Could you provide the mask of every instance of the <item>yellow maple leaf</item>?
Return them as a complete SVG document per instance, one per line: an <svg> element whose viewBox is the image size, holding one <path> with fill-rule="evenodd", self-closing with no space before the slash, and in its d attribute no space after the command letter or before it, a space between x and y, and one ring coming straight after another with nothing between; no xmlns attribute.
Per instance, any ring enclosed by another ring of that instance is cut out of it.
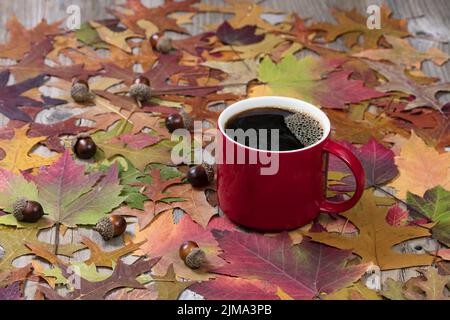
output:
<svg viewBox="0 0 450 320"><path fill-rule="evenodd" d="M45 136L28 138L26 134L29 127L28 125L18 129L14 129L14 137L10 140L0 140L0 147L6 154L4 158L0 162L0 166L5 168L14 173L20 173L21 170L25 170L42 166L49 165L55 161L58 156L48 157L43 157L36 154L30 154L30 150L38 143L47 139Z"/></svg>
<svg viewBox="0 0 450 320"><path fill-rule="evenodd" d="M440 153L433 148L426 145L424 141L417 136L413 131L411 137L406 141L402 147L399 155L395 157L395 162L398 167L400 173L397 179L392 182L391 186L398 192L398 196L404 199L408 191L418 195L423 195L425 191L438 185L440 185L446 189L450 188L450 153Z"/></svg>

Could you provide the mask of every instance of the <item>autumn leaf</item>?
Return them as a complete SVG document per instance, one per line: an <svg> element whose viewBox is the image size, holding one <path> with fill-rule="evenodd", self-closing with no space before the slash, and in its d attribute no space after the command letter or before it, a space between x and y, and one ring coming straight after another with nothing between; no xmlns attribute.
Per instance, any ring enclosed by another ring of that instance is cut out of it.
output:
<svg viewBox="0 0 450 320"><path fill-rule="evenodd" d="M400 227L405 226L408 224L409 214L408 212L404 210L397 204L389 208L389 209L386 216L386 220L389 225L396 227Z"/></svg>
<svg viewBox="0 0 450 320"><path fill-rule="evenodd" d="M395 122L390 118L383 114L376 116L366 113L363 120L357 121L351 120L346 113L338 110L326 109L322 109L330 119L333 130L332 137L337 140L347 140L353 143L366 144L370 139L374 138L378 141L383 141L384 137L393 133L397 133L402 137L409 137L409 132L406 130L397 126Z"/></svg>
<svg viewBox="0 0 450 320"><path fill-rule="evenodd" d="M14 137L10 140L0 140L0 148L7 154L0 162L0 166L14 173L19 173L20 171L47 165L51 164L58 156L48 157L43 157L30 152L32 148L39 143L47 139L45 136L29 138L26 134L30 126L23 126L22 128L14 129Z"/></svg>
<svg viewBox="0 0 450 320"><path fill-rule="evenodd" d="M328 71L335 69L343 61L327 60L326 61L308 56L299 60L292 56L287 56L278 64L274 64L270 59L266 58L262 61L259 67L259 80L266 83L262 88L265 95L281 95L293 97L305 100L315 105L323 107L343 109L347 103L357 103L364 100L385 96L384 94L363 86L363 82L358 80L349 80L350 71L340 71L329 73L327 78L322 79L322 74ZM259 95L259 91L254 90L253 95ZM328 92L335 92L332 96Z"/></svg>
<svg viewBox="0 0 450 320"><path fill-rule="evenodd" d="M385 63L372 61L367 61L368 65L388 80L384 83L376 87L377 91L388 92L402 92L406 94L414 96L414 100L408 102L405 110L407 110L419 107L429 107L439 110L444 106L436 99L436 95L440 92L450 92L450 83L426 84L421 84L409 77L405 75L403 68L399 67L400 66Z"/></svg>
<svg viewBox="0 0 450 320"><path fill-rule="evenodd" d="M99 245L92 240L88 238L83 236L81 242L87 246L90 251L90 256L88 260L84 261L85 264L89 265L93 264L98 267L107 267L112 268L122 256L128 255L138 249L145 241L138 243L129 242L124 246L115 250L109 251L105 251L101 249Z"/></svg>
<svg viewBox="0 0 450 320"><path fill-rule="evenodd" d="M443 65L450 57L437 48L431 48L424 52L419 51L409 44L407 40L398 38L393 36L384 35L385 38L392 47L393 48L381 49L370 49L351 55L360 58L365 58L377 61L387 60L399 65L403 65L408 68L421 69L422 61L430 60L439 65Z"/></svg>
<svg viewBox="0 0 450 320"><path fill-rule="evenodd" d="M16 60L20 60L26 53L30 51L33 45L40 42L49 36L53 36L61 33L59 26L63 20L59 20L51 24L48 24L46 19L42 19L40 23L36 25L32 30L28 30L17 20L16 16L12 16L7 22L6 27L9 32L9 40L7 43L0 45L0 58L8 58Z"/></svg>
<svg viewBox="0 0 450 320"><path fill-rule="evenodd" d="M172 185L181 183L184 178L184 176L179 175L169 179L163 179L161 175L161 170L156 168L150 170L149 175L151 182L135 182L130 185L141 187L142 193L149 199L155 202L172 196L163 193L165 190Z"/></svg>
<svg viewBox="0 0 450 320"><path fill-rule="evenodd" d="M398 196L404 199L408 192L418 195L422 195L427 190L435 187L439 185L444 188L450 189L450 154L446 153L440 154L433 148L428 146L413 132L409 138L402 147L399 155L395 157L395 161L400 173L399 177L390 184L398 192Z"/></svg>
<svg viewBox="0 0 450 320"><path fill-rule="evenodd" d="M227 52L231 52L237 57L232 60L253 59L267 55L276 47L280 45L281 43L286 42L285 38L269 33L264 38L262 41L251 44L245 45L227 45L218 47L210 50L210 54L216 54L220 53L224 54Z"/></svg>
<svg viewBox="0 0 450 320"><path fill-rule="evenodd" d="M21 284L20 282L16 282L14 283L9 285L5 287L0 287L0 300L23 300L22 293Z"/></svg>
<svg viewBox="0 0 450 320"><path fill-rule="evenodd" d="M437 186L428 190L421 196L414 194L410 192L407 193L407 203L414 208L420 212L425 215L431 220L435 222L446 222L450 221L450 191L447 190L440 186Z"/></svg>
<svg viewBox="0 0 450 320"><path fill-rule="evenodd" d="M186 29L178 25L176 19L168 16L176 12L197 12L196 8L191 6L199 0L168 1L164 1L164 3L154 8L149 8L143 5L140 0L128 0L123 6L127 11L112 9L108 10L110 13L119 18L122 23L134 32L142 34L144 31L139 24L139 21L144 20L151 21L161 32L168 31L173 31L181 33L187 33Z"/></svg>
<svg viewBox="0 0 450 320"><path fill-rule="evenodd" d="M89 21L90 25L94 28L98 35L100 39L107 43L117 47L122 50L131 54L132 50L126 40L132 38L143 37L135 33L130 30L120 31L122 32L117 32L113 31L106 26L103 25L94 21Z"/></svg>
<svg viewBox="0 0 450 320"><path fill-rule="evenodd" d="M221 82L221 86L223 86L222 93L230 93L238 95L245 95L247 91L247 83L257 78L258 76L257 70L258 66L257 62L252 59L247 59L240 61L208 61L201 64L213 69L217 69L227 73L228 75L227 79Z"/></svg>
<svg viewBox="0 0 450 320"><path fill-rule="evenodd" d="M386 222L386 210L376 206L376 198L371 194L372 190L370 189L365 191L360 201L351 209L341 214L356 226L359 231L358 235L352 237L336 234L324 232L308 232L307 234L312 240L342 249L351 250L356 254L361 257L363 262L371 262L380 267L381 270L386 270L431 264L433 260L432 256L425 254L400 253L393 250L393 246L404 241L417 238L430 236L428 229L416 226L394 227L390 225Z"/></svg>
<svg viewBox="0 0 450 320"><path fill-rule="evenodd" d="M45 62L46 55L52 51L53 47L50 39L46 39L35 45L31 50L18 64L12 65L7 67L10 72L14 75L16 81L20 82L34 78L40 75L45 75L58 77L70 81L75 77L80 76L87 77L96 73L85 70L84 69L82 64L65 66L59 65L52 67L48 66Z"/></svg>
<svg viewBox="0 0 450 320"><path fill-rule="evenodd" d="M0 227L0 246L4 248L5 252L4 257L0 261L0 271L11 270L13 267L12 263L15 259L24 255L28 255L32 253L32 250L25 244L35 244L52 251L54 250L54 246L52 244L40 242L38 239L39 230L30 228L26 229L18 229L7 227ZM58 254L68 257L72 256L74 252L78 251L84 247L78 244L63 244L58 247Z"/></svg>
<svg viewBox="0 0 450 320"><path fill-rule="evenodd" d="M104 174L98 173L84 174L85 166L76 164L67 150L60 159L50 166L46 168L41 169L38 174L34 176L28 175L27 178L36 184L39 195L39 200L44 209L45 215L55 223L61 223L69 227L76 227L76 225L91 225L96 223L104 214L109 212L123 202L124 197L119 196L122 188L119 184L117 166L113 166Z"/></svg>
<svg viewBox="0 0 450 320"><path fill-rule="evenodd" d="M31 122L32 120L29 115L17 108L20 106L30 106L38 108L43 107L45 103L30 98L22 94L33 88L36 88L44 84L46 80L44 75L40 75L36 77L14 85L7 85L10 75L9 71L4 71L0 73L0 112L11 120L20 120L26 122Z"/></svg>
<svg viewBox="0 0 450 320"><path fill-rule="evenodd" d="M177 280L173 265L170 265L167 272L164 276L152 276L155 281L155 286L158 293L157 300L177 300L181 293L193 283L189 281L179 281Z"/></svg>
<svg viewBox="0 0 450 320"><path fill-rule="evenodd" d="M189 289L201 295L208 300L278 300L277 289L274 285L268 282L255 279L247 279L227 277L217 277L215 280L205 281L191 285Z"/></svg>
<svg viewBox="0 0 450 320"><path fill-rule="evenodd" d="M367 17L360 14L354 9L350 11L343 11L336 9L332 10L333 15L337 21L337 24L323 23L315 23L310 26L310 29L324 31L325 33L325 41L330 42L335 40L340 36L344 36L344 42L348 47L352 47L358 43L358 39L361 34L364 36L362 46L365 48L376 48L380 37L384 35L389 35L400 38L408 36L409 34L407 30L407 19L391 19L392 11L387 7L382 5L380 13L380 20L383 21L383 27L379 29L375 28L370 30L367 26Z"/></svg>
<svg viewBox="0 0 450 320"><path fill-rule="evenodd" d="M447 222L441 222L435 225L432 229L432 234L433 238L448 246L450 246L450 221L445 221Z"/></svg>
<svg viewBox="0 0 450 320"><path fill-rule="evenodd" d="M348 285L359 279L367 270L370 264L364 264L348 267L344 267L352 252L339 250L318 244L304 239L300 245L293 245L287 233L271 238L256 234L250 234L235 232L222 232L216 231L214 235L219 243L224 252L221 256L229 263L212 271L216 273L263 280L280 287L286 293L295 299L312 299L317 298L323 293L330 293Z"/></svg>
<svg viewBox="0 0 450 320"><path fill-rule="evenodd" d="M445 292L447 291L446 287L450 282L450 276L447 275L445 276L440 275L435 267L431 267L426 270L418 270L422 275L421 277L417 277L409 280L407 288L403 290L403 294L407 300L450 300L450 298Z"/></svg>
<svg viewBox="0 0 450 320"><path fill-rule="evenodd" d="M230 45L247 45L259 42L264 39L264 34L255 34L256 26L247 25L241 28L234 28L226 21L221 24L217 30L216 34L219 39L225 44Z"/></svg>
<svg viewBox="0 0 450 320"><path fill-rule="evenodd" d="M79 29L75 30L75 35L77 39L81 42L82 42L88 46L91 46L96 49L106 49L110 47L99 37L99 36L95 28L92 27L89 23L90 22L84 22Z"/></svg>
<svg viewBox="0 0 450 320"><path fill-rule="evenodd" d="M360 281L346 288L344 288L329 295L325 296L325 300L382 300L382 298L377 291L367 288L365 284L361 281Z"/></svg>
<svg viewBox="0 0 450 320"><path fill-rule="evenodd" d="M390 181L398 175L398 171L394 159L394 154L390 149L386 148L375 140L372 137L367 144L365 144L359 148L353 147L353 144L341 142L345 147L350 149L357 157L360 160L365 172L365 188L369 188L383 185ZM353 191L355 188L355 182L353 176L347 176L339 181L345 185L340 184L332 187L333 190L348 191ZM345 172L351 173L347 169Z"/></svg>
<svg viewBox="0 0 450 320"><path fill-rule="evenodd" d="M175 208L179 208L186 212L193 220L205 228L212 217L213 216L218 213L216 209L211 206L208 202L204 190L198 190L194 188L189 184L179 185L173 186L167 189L167 193L172 197L178 198L182 198L185 200L181 201L172 202L171 206Z"/></svg>
<svg viewBox="0 0 450 320"><path fill-rule="evenodd" d="M206 280L215 276L206 272L208 268L219 266L224 263L218 256L219 250L218 245L211 233L192 221L189 215L184 215L177 224L173 222L172 209L158 215L148 227L136 233L136 242L147 240L141 247L138 253L145 254L151 258L161 256L161 260L154 266L153 273L160 276L165 275L171 263L177 276L192 280ZM207 264L199 269L194 270L186 266L179 256L179 248L186 238L196 242L206 255Z"/></svg>
<svg viewBox="0 0 450 320"><path fill-rule="evenodd" d="M137 275L150 271L153 266L158 260L156 257L155 259L147 260L140 259L130 265L125 264L122 260L119 260L111 276L102 281L94 282L87 281L83 278L80 278L80 287L75 289L66 296L62 296L52 289L39 284L38 288L45 296L48 300L103 300L107 294L116 289L125 287L141 289L146 288L136 280ZM64 275L68 275L67 266L61 266Z"/></svg>
<svg viewBox="0 0 450 320"><path fill-rule="evenodd" d="M196 7L202 12L217 12L230 14L234 14L234 16L228 20L228 21L232 27L237 28L243 27L249 25L254 25L258 27L263 29L270 30L274 29L274 26L264 20L261 16L262 14L271 13L281 13L278 11L270 8L262 7L250 0L225 0L228 6L218 6L212 5L205 3L201 3Z"/></svg>

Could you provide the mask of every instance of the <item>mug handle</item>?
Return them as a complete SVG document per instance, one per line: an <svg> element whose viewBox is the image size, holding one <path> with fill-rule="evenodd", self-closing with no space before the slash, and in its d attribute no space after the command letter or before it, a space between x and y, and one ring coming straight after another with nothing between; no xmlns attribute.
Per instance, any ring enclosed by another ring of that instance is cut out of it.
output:
<svg viewBox="0 0 450 320"><path fill-rule="evenodd" d="M342 160L351 170L355 178L356 184L356 188L355 192L351 198L347 200L340 202L331 202L327 200L323 200L319 207L322 212L333 213L341 213L350 209L358 202L362 195L364 190L365 184L365 175L364 170L359 160L350 150L335 142L331 140L328 140L323 147L324 151L328 152L336 156Z"/></svg>

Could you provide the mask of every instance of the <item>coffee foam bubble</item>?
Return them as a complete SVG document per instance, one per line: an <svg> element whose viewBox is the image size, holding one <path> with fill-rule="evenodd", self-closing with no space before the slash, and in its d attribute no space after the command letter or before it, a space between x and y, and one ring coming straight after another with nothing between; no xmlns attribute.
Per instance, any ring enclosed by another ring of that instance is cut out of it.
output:
<svg viewBox="0 0 450 320"><path fill-rule="evenodd" d="M318 121L308 114L303 112L297 112L291 115L286 116L284 120L287 127L295 136L305 147L312 145L319 141L323 136L324 131L319 121Z"/></svg>

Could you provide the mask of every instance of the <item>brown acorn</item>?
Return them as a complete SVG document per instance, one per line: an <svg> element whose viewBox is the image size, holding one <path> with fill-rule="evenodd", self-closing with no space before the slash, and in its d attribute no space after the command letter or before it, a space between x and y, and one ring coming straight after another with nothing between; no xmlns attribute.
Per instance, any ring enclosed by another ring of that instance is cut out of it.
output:
<svg viewBox="0 0 450 320"><path fill-rule="evenodd" d="M94 94L90 91L88 83L84 80L80 79L78 79L73 82L70 93L74 101L81 103L89 101L93 99L94 98Z"/></svg>
<svg viewBox="0 0 450 320"><path fill-rule="evenodd" d="M26 198L19 198L13 205L13 214L15 218L19 221L28 222L32 223L38 221L44 214L42 206L38 202L25 199Z"/></svg>
<svg viewBox="0 0 450 320"><path fill-rule="evenodd" d="M193 241L188 241L183 243L180 247L179 252L180 258L184 261L186 265L192 269L197 269L199 268L205 263L206 259L206 255L204 251L200 249L197 243Z"/></svg>
<svg viewBox="0 0 450 320"><path fill-rule="evenodd" d="M170 133L171 133L177 129L179 129L183 128L188 130L192 129L193 125L193 121L191 117L184 111L179 112L181 113L175 113L171 114L166 118L165 123L166 127Z"/></svg>
<svg viewBox="0 0 450 320"><path fill-rule="evenodd" d="M159 40L162 36L162 34L158 32L153 34L152 34L149 40L151 45L154 50L156 50L156 47Z"/></svg>
<svg viewBox="0 0 450 320"><path fill-rule="evenodd" d="M194 187L199 188L204 187L211 183L214 179L214 169L212 165L206 163L202 163L201 165L194 166L190 168L187 174L187 178L189 183Z"/></svg>
<svg viewBox="0 0 450 320"><path fill-rule="evenodd" d="M86 160L94 157L96 153L97 149L97 147L95 143L88 133L82 133L78 135L74 141L73 146L73 150L75 154L78 158Z"/></svg>
<svg viewBox="0 0 450 320"><path fill-rule="evenodd" d="M151 97L151 92L150 81L147 77L140 75L135 79L133 84L131 85L129 90L130 96L131 96L137 100L142 102L144 101L148 101Z"/></svg>
<svg viewBox="0 0 450 320"><path fill-rule="evenodd" d="M126 229L127 225L126 220L122 216L116 215L106 216L100 219L97 223L93 230L99 232L103 239L106 241L118 236L124 233Z"/></svg>

